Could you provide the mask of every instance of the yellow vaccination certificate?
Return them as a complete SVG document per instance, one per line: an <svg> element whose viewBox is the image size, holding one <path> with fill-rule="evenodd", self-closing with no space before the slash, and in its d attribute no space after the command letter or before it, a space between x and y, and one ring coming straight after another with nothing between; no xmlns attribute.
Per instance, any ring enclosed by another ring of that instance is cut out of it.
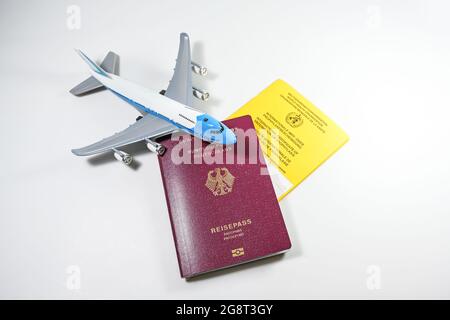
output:
<svg viewBox="0 0 450 320"><path fill-rule="evenodd" d="M319 166L349 140L346 133L309 101L284 81L278 79L228 118L233 118L249 114L252 118L259 137L260 143L266 157L268 167L277 197L279 201L283 198Z"/></svg>

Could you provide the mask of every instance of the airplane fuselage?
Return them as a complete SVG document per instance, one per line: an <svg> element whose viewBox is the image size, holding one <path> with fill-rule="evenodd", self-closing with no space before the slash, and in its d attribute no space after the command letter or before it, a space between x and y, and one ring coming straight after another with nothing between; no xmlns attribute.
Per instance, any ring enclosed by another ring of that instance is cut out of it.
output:
<svg viewBox="0 0 450 320"><path fill-rule="evenodd" d="M202 113L188 106L171 99L144 87L122 78L116 75L108 73L105 75L92 71L92 75L108 89L121 98L143 113L147 113L164 120L172 124L181 130L205 140L212 142L217 142L225 144L231 144L235 143L235 136L229 128L208 114Z"/></svg>
<svg viewBox="0 0 450 320"><path fill-rule="evenodd" d="M183 130L191 132L195 126L197 116L203 114L183 104L164 96L149 89L112 74L108 74L111 78L95 74L92 75L105 85L105 87L143 113L149 113L155 116L163 119L173 124Z"/></svg>

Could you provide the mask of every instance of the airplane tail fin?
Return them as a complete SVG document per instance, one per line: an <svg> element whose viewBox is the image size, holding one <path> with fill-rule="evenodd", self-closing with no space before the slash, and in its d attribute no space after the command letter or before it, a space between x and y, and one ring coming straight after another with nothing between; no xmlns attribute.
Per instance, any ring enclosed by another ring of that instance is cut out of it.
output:
<svg viewBox="0 0 450 320"><path fill-rule="evenodd" d="M99 66L88 57L84 53L79 50L76 50L77 52L82 58L89 66L91 70L101 75L108 77L108 73L111 73L117 75L119 74L119 56L111 51L105 57L100 66ZM104 88L103 84L95 78L96 77L91 76L70 90L70 93L79 96L96 91L100 90Z"/></svg>

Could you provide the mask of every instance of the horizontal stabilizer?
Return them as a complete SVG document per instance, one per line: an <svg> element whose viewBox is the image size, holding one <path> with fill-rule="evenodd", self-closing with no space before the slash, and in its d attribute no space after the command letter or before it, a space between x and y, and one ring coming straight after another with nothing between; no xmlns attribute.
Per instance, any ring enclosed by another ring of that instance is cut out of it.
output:
<svg viewBox="0 0 450 320"><path fill-rule="evenodd" d="M104 88L103 84L92 76L91 76L70 90L70 94L71 93L76 96L79 96L93 92ZM100 66L100 70L105 71L112 74L119 75L119 56L113 52L111 50L106 56L102 62Z"/></svg>
<svg viewBox="0 0 450 320"><path fill-rule="evenodd" d="M96 79L92 76L91 76L70 90L70 94L71 93L76 96L80 96L98 89L103 88L104 88L103 84L101 83Z"/></svg>

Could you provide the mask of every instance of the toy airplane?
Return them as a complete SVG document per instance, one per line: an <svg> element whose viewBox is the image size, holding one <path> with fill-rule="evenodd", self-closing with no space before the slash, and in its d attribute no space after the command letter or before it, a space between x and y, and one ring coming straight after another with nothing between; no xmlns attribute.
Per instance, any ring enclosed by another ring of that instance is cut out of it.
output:
<svg viewBox="0 0 450 320"><path fill-rule="evenodd" d="M109 52L99 67L82 52L77 50L79 54L90 67L92 76L69 91L73 94L78 96L95 91L101 88L106 88L136 108L141 114L134 123L124 130L100 141L83 148L71 150L75 155L84 156L113 151L116 159L128 165L132 163L132 156L118 149L123 146L142 141L146 142L149 150L162 155L166 149L154 140L159 137L180 130L193 135L205 141L224 144L236 144L236 135L222 123L211 116L192 108L192 95L202 100L206 100L210 95L206 92L192 87L192 71L201 75L206 75L207 69L191 62L189 36L185 33L181 33L179 49L173 76L167 89L158 93L128 81L118 76L119 58L115 53Z"/></svg>

